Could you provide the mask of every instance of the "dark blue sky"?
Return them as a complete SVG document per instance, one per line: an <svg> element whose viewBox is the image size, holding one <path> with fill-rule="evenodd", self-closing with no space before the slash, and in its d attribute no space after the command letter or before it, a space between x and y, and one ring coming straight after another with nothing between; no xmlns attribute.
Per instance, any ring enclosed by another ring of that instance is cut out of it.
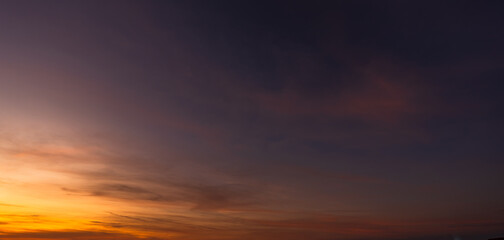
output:
<svg viewBox="0 0 504 240"><path fill-rule="evenodd" d="M0 238L75 239L224 239L480 239L504 234L503 114L504 66L504 4L496 1L90 1L2 1L0 5L0 155L0 211Z"/></svg>

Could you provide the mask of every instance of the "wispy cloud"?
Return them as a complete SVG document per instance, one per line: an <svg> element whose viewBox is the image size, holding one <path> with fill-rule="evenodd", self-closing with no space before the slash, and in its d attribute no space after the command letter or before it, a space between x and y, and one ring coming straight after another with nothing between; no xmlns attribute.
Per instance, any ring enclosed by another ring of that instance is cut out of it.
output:
<svg viewBox="0 0 504 240"><path fill-rule="evenodd" d="M24 206L13 204L9 204L0 202L0 206L9 207L22 207Z"/></svg>
<svg viewBox="0 0 504 240"><path fill-rule="evenodd" d="M108 239L129 240L146 239L144 238L139 238L131 235L118 233L110 233L98 231L85 231L65 230L60 231L29 231L18 233L0 232L0 237L5 240L16 239L65 239L90 239L88 240ZM157 238L146 238L153 240Z"/></svg>
<svg viewBox="0 0 504 240"><path fill-rule="evenodd" d="M74 194L102 198L112 198L135 202L136 201L148 201L160 203L185 204L190 204L194 210L208 211L242 209L259 205L259 198L257 196L258 192L253 191L249 186L236 184L218 185L199 184L166 182L160 183L144 183L144 187L135 186L127 180L122 183L107 183L92 185L78 189L63 187L61 189L69 194ZM148 190L149 187L157 190Z"/></svg>

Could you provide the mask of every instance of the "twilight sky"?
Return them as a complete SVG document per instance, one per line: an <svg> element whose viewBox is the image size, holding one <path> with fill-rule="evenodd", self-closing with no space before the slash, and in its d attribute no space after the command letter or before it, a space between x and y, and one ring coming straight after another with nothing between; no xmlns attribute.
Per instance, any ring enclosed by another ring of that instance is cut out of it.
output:
<svg viewBox="0 0 504 240"><path fill-rule="evenodd" d="M0 240L66 240L371 240L394 239L417 240L475 240L504 235L504 123L504 3L498 1L106 1L0 1Z"/></svg>

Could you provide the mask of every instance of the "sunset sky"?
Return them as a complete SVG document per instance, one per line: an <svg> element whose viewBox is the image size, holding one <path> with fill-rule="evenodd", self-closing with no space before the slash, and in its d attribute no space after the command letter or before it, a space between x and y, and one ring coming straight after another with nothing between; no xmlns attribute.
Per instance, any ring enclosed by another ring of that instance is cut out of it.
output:
<svg viewBox="0 0 504 240"><path fill-rule="evenodd" d="M380 240L478 240L504 235L504 1L204 1L49 1L1 0L0 5L0 240Z"/></svg>

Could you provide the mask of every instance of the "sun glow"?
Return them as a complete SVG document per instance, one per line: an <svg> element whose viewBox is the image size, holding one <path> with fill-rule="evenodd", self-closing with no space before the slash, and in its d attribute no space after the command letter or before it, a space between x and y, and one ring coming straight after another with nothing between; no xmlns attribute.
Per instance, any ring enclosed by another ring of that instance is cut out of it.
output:
<svg viewBox="0 0 504 240"><path fill-rule="evenodd" d="M89 148L64 145L48 145L32 146L23 150L23 143L18 143L17 149L4 140L0 145L0 162L1 166L0 171L0 222L7 223L1 226L2 232L53 231L70 229L86 231L93 231L132 232L131 230L111 228L94 223L110 213L128 210L128 205L120 201L113 201L106 199L89 196L85 193L65 191L65 187L72 186L79 186L87 181L74 172L103 168L103 163L95 161L94 152Z"/></svg>

